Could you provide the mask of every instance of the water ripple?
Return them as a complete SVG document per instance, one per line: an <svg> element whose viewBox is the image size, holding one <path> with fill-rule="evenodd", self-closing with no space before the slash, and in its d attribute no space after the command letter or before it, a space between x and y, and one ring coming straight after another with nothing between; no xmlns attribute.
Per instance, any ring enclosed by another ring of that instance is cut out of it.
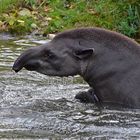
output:
<svg viewBox="0 0 140 140"><path fill-rule="evenodd" d="M31 46L35 46L39 44L46 43L45 38L39 39L28 36L25 38L18 38L18 39L8 36L2 40L0 36L0 138L28 138L33 139L37 138L52 139L57 139L70 140L68 139L90 140L94 139L101 140L115 139L124 140L133 139L131 140L140 139L140 110L116 109L111 109L106 106L103 110L99 110L95 105L91 104L83 104L74 99L74 96L80 91L87 90L88 86L79 76L73 77L64 78L54 77L50 77L39 74L35 72L30 72L23 70L16 75L11 69L14 61L23 50Z"/></svg>

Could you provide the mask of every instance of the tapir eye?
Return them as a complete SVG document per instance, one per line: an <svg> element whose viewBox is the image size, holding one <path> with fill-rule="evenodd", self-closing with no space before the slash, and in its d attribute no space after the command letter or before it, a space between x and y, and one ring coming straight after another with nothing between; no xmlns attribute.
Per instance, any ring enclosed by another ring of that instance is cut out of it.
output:
<svg viewBox="0 0 140 140"><path fill-rule="evenodd" d="M50 58L54 56L54 54L50 52L47 54L48 59L49 58Z"/></svg>
<svg viewBox="0 0 140 140"><path fill-rule="evenodd" d="M50 52L52 51L46 51L48 52L44 52L44 57L47 59L53 59L55 57L54 53Z"/></svg>

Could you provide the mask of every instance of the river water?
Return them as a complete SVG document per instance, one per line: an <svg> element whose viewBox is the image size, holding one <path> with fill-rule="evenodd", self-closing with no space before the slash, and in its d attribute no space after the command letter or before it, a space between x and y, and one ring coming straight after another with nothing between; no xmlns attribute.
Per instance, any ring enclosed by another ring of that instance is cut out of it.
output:
<svg viewBox="0 0 140 140"><path fill-rule="evenodd" d="M0 36L0 139L35 139L58 140L140 140L140 110L118 109L113 109L106 107L100 111L94 104L85 104L81 103L74 99L74 97L79 91L88 90L88 85L78 76L66 78L53 77L49 77L35 72L30 72L26 70L23 70L17 74L11 70L14 61L24 49L42 44L48 41L43 38L29 36L17 38L2 34Z"/></svg>

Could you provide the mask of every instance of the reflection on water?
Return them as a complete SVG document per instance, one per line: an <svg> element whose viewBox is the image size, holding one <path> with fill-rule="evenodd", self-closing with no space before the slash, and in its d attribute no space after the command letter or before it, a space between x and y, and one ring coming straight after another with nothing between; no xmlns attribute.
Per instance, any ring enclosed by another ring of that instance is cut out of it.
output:
<svg viewBox="0 0 140 140"><path fill-rule="evenodd" d="M11 69L13 62L21 52L23 50L31 46L35 46L46 41L42 38L38 39L29 36L22 38L15 38L8 36L0 36L0 138L31 138L60 139L66 139L64 140L73 139L90 140L95 139L100 140L113 139L122 139L131 140L140 139L140 110L134 110L118 109L118 110L106 108L100 111L94 105L90 104L84 104L80 103L74 99L75 94L80 91L87 90L88 86L79 76L66 78L50 77L39 74L35 72L31 72L24 70L17 74L14 73Z"/></svg>

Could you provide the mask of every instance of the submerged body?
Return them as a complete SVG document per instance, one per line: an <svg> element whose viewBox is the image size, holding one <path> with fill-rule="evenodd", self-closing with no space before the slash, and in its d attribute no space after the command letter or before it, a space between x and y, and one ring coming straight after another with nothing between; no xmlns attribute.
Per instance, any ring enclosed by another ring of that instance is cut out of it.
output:
<svg viewBox="0 0 140 140"><path fill-rule="evenodd" d="M54 39L48 43L43 45L39 47L34 47L27 50L21 54L14 64L13 69L17 72L24 67L28 70L32 70L46 75L55 76L73 76L78 74L82 76L89 85L91 89L86 93L80 93L75 97L79 99L88 102L99 102L103 104L109 104L120 105L124 107L140 108L140 45L134 41L127 37L118 33L113 32L106 30L98 28L81 28L83 29L70 30L56 35ZM94 95L90 94L94 92ZM95 97L92 99L93 95Z"/></svg>

